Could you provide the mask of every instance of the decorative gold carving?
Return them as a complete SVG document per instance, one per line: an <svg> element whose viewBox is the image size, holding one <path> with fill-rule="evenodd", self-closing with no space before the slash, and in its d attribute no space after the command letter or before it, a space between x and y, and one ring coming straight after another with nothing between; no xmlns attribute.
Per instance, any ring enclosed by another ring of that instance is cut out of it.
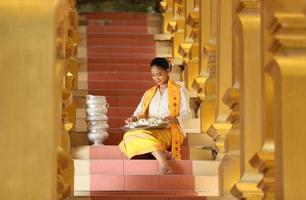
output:
<svg viewBox="0 0 306 200"><path fill-rule="evenodd" d="M196 60L198 63L199 57L199 43L194 41L192 44L192 45L189 52L188 51L188 56L189 60ZM200 71L198 70L199 68L198 66L197 69L198 67L197 71Z"/></svg>
<svg viewBox="0 0 306 200"><path fill-rule="evenodd" d="M182 42L179 46L179 53L182 57L186 57L188 55L191 48L192 44L191 42Z"/></svg>
<svg viewBox="0 0 306 200"><path fill-rule="evenodd" d="M78 14L76 10L77 9L70 9L68 13L69 15L69 21L70 21L69 23L71 27L75 30L78 28Z"/></svg>
<svg viewBox="0 0 306 200"><path fill-rule="evenodd" d="M161 11L164 12L167 10L168 5L168 1L166 0L162 0L160 3Z"/></svg>
<svg viewBox="0 0 306 200"><path fill-rule="evenodd" d="M302 13L275 13L273 19L272 17L269 29L269 30L273 36L273 40L269 49L271 52L276 53L283 48L302 48L306 46L306 37L305 33L306 29L306 18L304 14Z"/></svg>
<svg viewBox="0 0 306 200"><path fill-rule="evenodd" d="M232 126L232 124L231 123L221 122L214 122L208 130L207 133L213 140L215 143L216 148L217 146L218 155L217 160L221 160L223 157L225 152L224 145L226 137L228 133Z"/></svg>
<svg viewBox="0 0 306 200"><path fill-rule="evenodd" d="M238 199L241 200L248 199L252 199L257 200L255 199L260 199L262 198L262 194L258 192L258 189L256 184L255 183L254 185L252 180L249 180L252 182L240 182L234 185L235 186L231 189L231 193ZM256 178L255 181L257 180Z"/></svg>
<svg viewBox="0 0 306 200"><path fill-rule="evenodd" d="M170 33L174 33L177 29L177 22L173 20L171 21L169 21L167 29Z"/></svg>
<svg viewBox="0 0 306 200"><path fill-rule="evenodd" d="M274 146L274 142L272 142L272 151L263 151L263 150L255 154L251 160L250 161L251 165L255 168L258 169L259 172L263 174L263 179L259 182L258 186L264 193L263 199L275 199L275 165Z"/></svg>
<svg viewBox="0 0 306 200"><path fill-rule="evenodd" d="M192 29L190 37L193 38L194 41L198 41L199 33L199 12L197 11L194 11L190 12L187 18L187 23Z"/></svg>
<svg viewBox="0 0 306 200"><path fill-rule="evenodd" d="M222 99L222 100L229 108L233 110L233 108L237 106L238 105L239 105L240 100L240 96L239 89L237 88L229 88L224 95ZM231 123L233 123L232 121Z"/></svg>
<svg viewBox="0 0 306 200"><path fill-rule="evenodd" d="M180 16L184 16L185 12L185 5L180 4L179 3L178 8L177 14Z"/></svg>
<svg viewBox="0 0 306 200"><path fill-rule="evenodd" d="M203 50L206 62L206 67L207 65L206 69L208 67L212 67L216 65L216 44L212 43L206 43L204 46Z"/></svg>
<svg viewBox="0 0 306 200"><path fill-rule="evenodd" d="M69 132L73 130L76 114L76 108L75 104L73 100L73 91L76 87L77 83L77 78L79 63L76 58L77 52L77 47L79 40L79 36L77 32L78 20L78 16L74 6L76 1L72 0L74 1L70 1L70 8L65 12L69 13L61 19L60 25L57 30L57 42L66 48L58 48L59 53L57 53L58 57L57 65L63 69L62 96L62 131L60 139L61 142L57 148L58 161L57 178L57 195L59 199L63 199L69 196L73 193L74 177L73 163L72 158L70 155L70 137Z"/></svg>

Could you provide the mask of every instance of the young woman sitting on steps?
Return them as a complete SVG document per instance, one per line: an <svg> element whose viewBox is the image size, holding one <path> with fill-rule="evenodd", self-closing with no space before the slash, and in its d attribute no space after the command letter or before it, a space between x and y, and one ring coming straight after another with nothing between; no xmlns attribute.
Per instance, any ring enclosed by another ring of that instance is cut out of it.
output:
<svg viewBox="0 0 306 200"><path fill-rule="evenodd" d="M146 91L141 100L133 115L125 121L129 124L138 120L141 118L160 118L169 121L169 128L159 129L153 129L147 130L141 129L129 131L124 134L123 140L119 145L120 149L128 158L132 158L134 156L150 153L159 161L159 174L169 174L172 172L166 159L174 159L178 160L181 159L180 148L185 136L181 129L183 121L187 120L191 115L187 93L186 89L176 84L171 80L169 80L169 74L171 70L171 63L165 58L160 58L158 57L153 59L150 66L151 70L152 78L157 85Z"/></svg>

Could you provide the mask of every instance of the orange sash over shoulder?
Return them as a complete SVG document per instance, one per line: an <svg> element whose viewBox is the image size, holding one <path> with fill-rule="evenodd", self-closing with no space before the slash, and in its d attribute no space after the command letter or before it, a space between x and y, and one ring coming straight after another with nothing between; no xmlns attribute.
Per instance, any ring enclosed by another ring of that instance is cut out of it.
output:
<svg viewBox="0 0 306 200"><path fill-rule="evenodd" d="M168 83L168 94L169 106L170 114L174 117L175 117L179 116L180 110L180 86L176 84L171 80L169 80ZM176 124L172 124L171 127L171 137L172 135L171 143L171 147L172 157L176 160L180 160L181 158L180 150L181 140L181 135L179 126ZM145 92L144 99L142 114L144 117L149 115L148 114L148 110L150 103L156 92L158 87L154 86Z"/></svg>

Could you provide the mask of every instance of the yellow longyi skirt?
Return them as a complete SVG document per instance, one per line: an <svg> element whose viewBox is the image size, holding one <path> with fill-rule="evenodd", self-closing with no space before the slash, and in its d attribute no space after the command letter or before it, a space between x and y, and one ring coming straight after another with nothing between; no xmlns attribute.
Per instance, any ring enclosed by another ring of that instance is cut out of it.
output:
<svg viewBox="0 0 306 200"><path fill-rule="evenodd" d="M128 158L132 158L133 156L138 155L144 154L159 150L164 151L169 149L171 145L171 134L170 129L152 129L150 130L137 130L129 131L124 134L123 140L119 145L119 146L121 150Z"/></svg>

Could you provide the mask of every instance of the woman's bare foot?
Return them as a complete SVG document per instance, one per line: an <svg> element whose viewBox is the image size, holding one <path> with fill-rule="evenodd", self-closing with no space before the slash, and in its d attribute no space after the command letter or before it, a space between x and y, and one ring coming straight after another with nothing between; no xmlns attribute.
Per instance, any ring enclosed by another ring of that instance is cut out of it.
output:
<svg viewBox="0 0 306 200"><path fill-rule="evenodd" d="M152 155L158 160L159 166L159 170L158 174L160 175L164 175L172 173L172 171L167 161L166 155L165 151L156 151L152 152ZM170 155L172 154L169 151Z"/></svg>
<svg viewBox="0 0 306 200"><path fill-rule="evenodd" d="M165 175L173 173L172 172L172 171L169 165L163 165L165 166L160 166L159 171L159 175Z"/></svg>

